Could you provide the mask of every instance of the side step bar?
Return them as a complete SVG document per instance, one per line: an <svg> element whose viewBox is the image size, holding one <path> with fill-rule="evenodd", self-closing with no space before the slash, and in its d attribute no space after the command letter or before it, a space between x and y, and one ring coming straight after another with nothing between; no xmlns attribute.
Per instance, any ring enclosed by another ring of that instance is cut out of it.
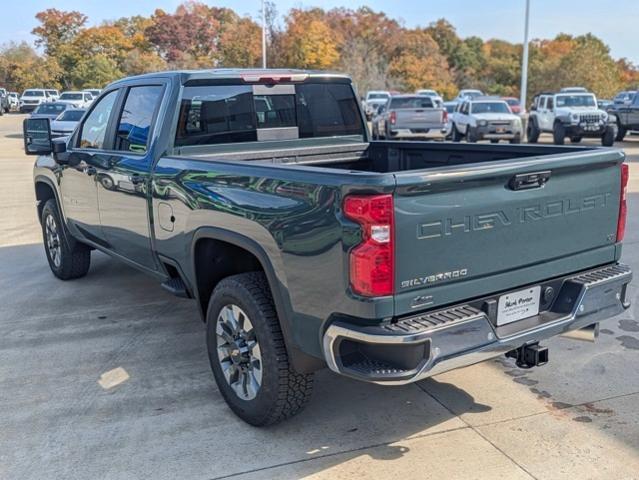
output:
<svg viewBox="0 0 639 480"><path fill-rule="evenodd" d="M166 281L161 284L162 288L174 295L178 297L185 298L191 298L185 285L183 281L180 277L174 277Z"/></svg>

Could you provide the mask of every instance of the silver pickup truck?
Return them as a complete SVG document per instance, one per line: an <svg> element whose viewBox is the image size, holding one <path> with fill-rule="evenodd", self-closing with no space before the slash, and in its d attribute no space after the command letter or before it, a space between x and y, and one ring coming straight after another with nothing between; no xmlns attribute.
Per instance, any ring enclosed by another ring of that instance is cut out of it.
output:
<svg viewBox="0 0 639 480"><path fill-rule="evenodd" d="M391 97L372 119L372 134L375 139L423 139L427 138L434 139L445 139L447 131L448 114L444 106L437 106L431 97L416 95L399 95Z"/></svg>

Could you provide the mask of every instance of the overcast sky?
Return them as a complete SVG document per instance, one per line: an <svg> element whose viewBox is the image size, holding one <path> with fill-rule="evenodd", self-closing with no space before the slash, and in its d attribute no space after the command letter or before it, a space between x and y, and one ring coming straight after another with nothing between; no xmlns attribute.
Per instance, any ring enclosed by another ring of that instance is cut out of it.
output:
<svg viewBox="0 0 639 480"><path fill-rule="evenodd" d="M367 5L376 10L380 10L410 26L424 25L443 17L449 20L463 37L476 35L485 39L498 38L521 43L523 36L524 8L525 0L372 0L364 2L349 0L275 0L279 13L283 14L291 7L319 6L325 8L340 6L355 8L362 5ZM591 32L604 40L611 48L612 55L616 58L625 57L639 65L639 44L636 40L639 16L639 0L531 0L531 38L552 38L558 33L563 32L576 35ZM88 15L90 24L97 24L104 20L138 14L149 15L158 7L172 12L181 1L172 0L10 0L3 5L3 13L0 17L0 43L23 40L34 41L30 32L36 24L34 17L36 12L53 7L66 10L79 10ZM231 7L241 14L258 15L260 0L211 0L204 2L210 5Z"/></svg>

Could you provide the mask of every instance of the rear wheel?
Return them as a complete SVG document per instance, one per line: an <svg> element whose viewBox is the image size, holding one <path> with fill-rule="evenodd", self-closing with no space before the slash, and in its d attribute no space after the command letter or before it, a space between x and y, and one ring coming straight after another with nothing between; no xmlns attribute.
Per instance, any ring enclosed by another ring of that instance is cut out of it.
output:
<svg viewBox="0 0 639 480"><path fill-rule="evenodd" d="M209 359L217 385L222 395L233 412L249 424L261 426L277 423L298 413L310 399L313 383L313 374L302 374L295 371L291 366L266 276L261 272L251 272L228 277L219 283L212 294L207 313L207 342Z"/></svg>
<svg viewBox="0 0 639 480"><path fill-rule="evenodd" d="M89 247L68 237L63 230L64 226L61 220L55 199L49 199L45 204L42 210L41 222L43 233L45 247L45 251L50 268L53 274L60 279L67 280L78 278L85 276L89 270L91 251Z"/></svg>
<svg viewBox="0 0 639 480"><path fill-rule="evenodd" d="M604 135L603 135L601 140L603 146L610 147L614 145L615 137L616 132L612 125L608 125L606 128Z"/></svg>
<svg viewBox="0 0 639 480"><path fill-rule="evenodd" d="M553 131L553 140L555 145L563 145L565 141L565 129L564 125L560 122L556 122L554 126Z"/></svg>
<svg viewBox="0 0 639 480"><path fill-rule="evenodd" d="M460 142L462 137L455 124L452 124L452 141L455 142Z"/></svg>
<svg viewBox="0 0 639 480"><path fill-rule="evenodd" d="M537 143L540 135L540 131L534 119L530 118L529 121L527 128L527 139L528 143Z"/></svg>

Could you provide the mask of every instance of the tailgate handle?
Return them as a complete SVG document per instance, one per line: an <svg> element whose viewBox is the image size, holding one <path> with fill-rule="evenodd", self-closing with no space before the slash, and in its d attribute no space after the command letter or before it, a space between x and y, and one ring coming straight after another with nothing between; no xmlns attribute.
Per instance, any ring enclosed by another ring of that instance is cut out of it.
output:
<svg viewBox="0 0 639 480"><path fill-rule="evenodd" d="M515 190L523 190L543 187L547 182L551 175L551 171L543 171L541 172L535 172L523 174L517 174L510 180L509 185L510 189Z"/></svg>

